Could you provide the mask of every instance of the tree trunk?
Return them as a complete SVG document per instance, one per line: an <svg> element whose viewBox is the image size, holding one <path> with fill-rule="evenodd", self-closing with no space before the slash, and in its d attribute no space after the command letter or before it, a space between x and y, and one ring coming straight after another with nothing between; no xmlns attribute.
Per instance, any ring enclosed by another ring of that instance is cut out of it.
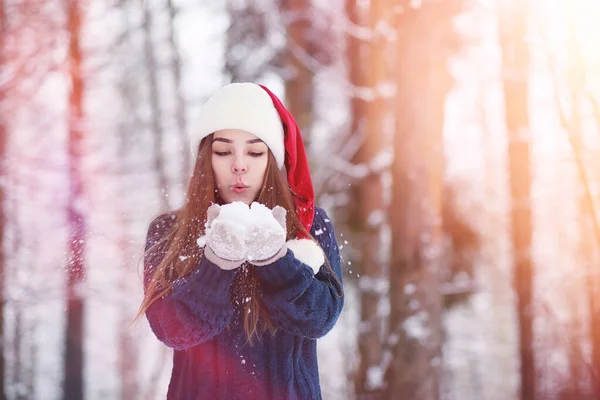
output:
<svg viewBox="0 0 600 400"><path fill-rule="evenodd" d="M120 398L123 400L139 398L140 393L137 376L138 347L132 335L132 331L129 326L131 321L129 298L131 293L136 290L132 284L133 280L129 268L133 256L131 246L132 238L130 233L131 223L127 217L130 211L127 207L126 199L120 202L119 225L120 225L118 243L122 259L121 279L119 283L120 301L123 308L121 312L119 330L119 358L118 363L120 382ZM120 128L119 146L120 178L122 187L124 192L129 184L127 173L127 157L132 151L131 143L135 143L138 138L131 132L136 132L131 121L124 121ZM127 81L127 76L125 76L121 86L122 90L121 95L124 99L131 96L131 88Z"/></svg>
<svg viewBox="0 0 600 400"><path fill-rule="evenodd" d="M5 228L6 224L5 211L5 186L3 183L0 187L0 400L6 400L6 394L5 369L6 357L5 348L6 338L4 322L5 316L6 296L5 292L6 274L6 259L4 249ZM0 82L0 177L3 182L7 182L6 146L7 142L7 125L4 119L5 114L3 110L6 99L5 89L2 82ZM6 34L7 36L5 1L0 0L0 70L3 70L5 63L4 49Z"/></svg>
<svg viewBox="0 0 600 400"><path fill-rule="evenodd" d="M30 396L29 399L35 399L39 397L37 395L36 378L38 370L36 368L39 362L39 343L35 341L31 341L30 345L29 363L30 367L28 371L27 376L25 380L25 384L28 392ZM33 322L31 332L35 332L39 327L37 322Z"/></svg>
<svg viewBox="0 0 600 400"><path fill-rule="evenodd" d="M170 64L171 70L174 80L176 104L176 122L182 148L182 180L183 188L186 188L192 171L191 162L191 156L190 145L187 134L186 105L182 90L181 75L181 61L178 47L175 35L175 21L178 13L172 0L167 0L167 6L169 15L168 36L171 55Z"/></svg>
<svg viewBox="0 0 600 400"><path fill-rule="evenodd" d="M578 249L578 261L583 265L587 275L583 286L586 290L589 319L589 331L591 342L592 394L594 398L600 398L600 318L598 318L598 279L596 271L596 261L598 257L598 229L594 207L593 196L590 192L590 178L587 171L590 164L584 141L582 113L582 107L585 98L586 82L582 63L581 52L577 43L576 29L571 7L567 7L568 13L568 45L571 52L572 68L569 75L570 81L571 117L568 123L568 130L575 157L578 163L579 191L577 196L578 204L578 226L580 238ZM567 300L571 308L573 323L569 331L571 345L570 349L570 366L571 398L584 398L582 385L585 381L582 371L584 360L580 343L583 336L582 323L579 309L574 307L579 306L579 299L576 292L572 292Z"/></svg>
<svg viewBox="0 0 600 400"><path fill-rule="evenodd" d="M503 63L503 79L506 115L506 123L509 139L508 155L509 159L509 174L511 201L512 240L514 259L514 269L513 282L517 298L517 307L521 377L521 400L534 400L536 395L536 373L533 343L534 338L533 325L533 270L531 258L532 224L530 191L531 185L530 147L531 136L529 125L528 94L528 79L529 57L526 39L527 27L528 1L514 0L502 7L500 29Z"/></svg>
<svg viewBox="0 0 600 400"><path fill-rule="evenodd" d="M597 271L598 247L594 245L594 240L593 235L595 214L591 209L593 206L589 191L589 187L580 189L583 193L579 195L579 227L581 234L582 257L584 258L585 270L588 277L585 279L587 292L587 300L589 320L589 333L591 341L592 351L591 367L592 391L594 398L600 398L600 307L598 298L599 290L599 280Z"/></svg>
<svg viewBox="0 0 600 400"><path fill-rule="evenodd" d="M82 16L79 2L75 0L66 0L67 22L69 39L68 62L70 78L70 91L69 95L68 124L69 133L68 138L69 192L68 196L67 213L69 232L66 294L67 298L64 388L63 400L74 400L83 399L84 393L83 371L84 359L83 347L84 341L84 295L83 288L85 277L85 241L86 229L83 211L80 206L83 194L83 184L81 175L82 165L82 154L84 135L84 113L83 106L84 86L82 70L82 54L80 46Z"/></svg>
<svg viewBox="0 0 600 400"><path fill-rule="evenodd" d="M360 280L359 282L360 310L361 310L359 326L365 328L358 330L357 344L358 352L358 367L353 373L354 390L358 400L366 398L367 394L367 377L369 366L376 366L381 356L381 320L376 312L377 308L377 303L381 295L373 291L360 290ZM365 54L367 45L365 41L355 36L353 30L349 30L346 36L347 45L346 52L346 63L349 75L349 82L352 88L366 87ZM358 256L364 255L364 249L367 245L362 238L366 224L366 220L362 215L363 204L360 197L363 187L360 181L350 187L351 198L356 200L351 202L348 217L353 233L352 243L360 243ZM359 137L361 144L367 136L365 127L367 103L364 99L357 95L357 90L353 89L350 94L350 118L349 137ZM345 9L349 22L355 26L365 26L364 18L369 16L364 8L359 7L356 0L345 0ZM353 260L357 266L363 281L370 280L373 273L362 259ZM364 157L360 150L351 161L355 164L359 164Z"/></svg>
<svg viewBox="0 0 600 400"><path fill-rule="evenodd" d="M392 24L391 1L371 2L369 14L365 15L372 37L367 45L363 45L359 38L350 36L348 46L348 61L351 74L351 83L354 87L352 103L353 112L352 133L360 136L362 144L353 161L365 169L366 174L354 187L355 208L350 217L356 233L354 240L360 243L358 265L361 275L359 282L360 308L361 318L358 336L359 366L354 379L355 390L359 399L375 398L380 395L383 388L383 377L380 373L382 358L382 341L384 336L385 318L381 307L387 300L386 260L384 256L382 236L388 210L384 200L384 186L382 182L382 170L377 164L382 158L383 153L388 151L393 133L391 100L382 87L390 81L393 67L390 58L392 48L389 36L379 29L384 23L391 29ZM346 7L353 23L360 24L363 15L355 2L349 2ZM364 55L367 51L370 69L363 69ZM359 88L369 92L368 100L357 97L359 93L364 93Z"/></svg>
<svg viewBox="0 0 600 400"><path fill-rule="evenodd" d="M141 0L143 11L143 18L142 25L144 37L144 50L145 64L147 68L147 82L149 90L149 95L151 126L151 131L153 135L154 150L153 154L154 158L154 167L156 172L159 197L160 212L166 212L169 208L169 190L163 154L163 140L162 111L160 105L160 93L158 85L158 67L154 52L154 47L152 39L153 31L153 24L149 1L145 0Z"/></svg>
<svg viewBox="0 0 600 400"><path fill-rule="evenodd" d="M580 290L587 285L590 310L593 319L597 319L594 312L595 306L595 274L593 273L584 280L575 278L573 283L567 285L565 292L567 293L566 303L571 315L569 324L567 350L570 375L567 399L583 399L582 385L584 381L583 366L583 356L580 338L584 337L583 322L581 304ZM577 197L578 202L577 221L580 236L580 240L577 247L577 254L575 259L582 265L587 272L593 272L593 251L591 231L589 223L590 213L588 212L585 191L585 182L579 182L580 192ZM571 123L569 127L569 134L580 146L582 137L580 112L581 108L579 87L576 82L572 87L572 99L573 103ZM569 235L565 231L565 236Z"/></svg>
<svg viewBox="0 0 600 400"><path fill-rule="evenodd" d="M131 238L128 232L129 225L125 219L121 218L121 226L122 234L118 244L122 255L124 271L119 289L121 293L120 299L123 304L124 309L121 313L119 329L119 373L121 386L120 389L120 396L121 400L135 399L139 397L140 391L138 387L137 371L138 351L138 347L137 342L132 335L132 331L129 326L131 321L131 314L125 310L131 309L128 304L127 300L132 292L131 284L132 278L131 274L128 274L127 268L130 264L132 257L130 242Z"/></svg>
<svg viewBox="0 0 600 400"><path fill-rule="evenodd" d="M13 391L15 400L26 400L35 398L31 374L34 373L37 360L31 358L35 343L32 339L35 335L35 313L27 307L32 305L28 302L29 296L22 294L14 298L11 303L11 310L14 315L13 320L13 341L10 354L13 361L8 367L11 374L8 378L10 382L6 385L18 389ZM33 237L25 238L30 240L23 240L22 233L28 229L23 227L19 219L20 211L20 194L29 197L34 196L35 182L24 194L16 190L19 184L15 176L10 186L15 189L11 201L10 213L13 217L12 222L11 265L10 276L6 275L6 279L14 286L23 288L26 292L29 288L27 283L32 271L17 267L25 265L30 266L34 264L34 253L25 249L34 249L39 247L39 241Z"/></svg>
<svg viewBox="0 0 600 400"><path fill-rule="evenodd" d="M356 88L367 86L366 80L367 68L365 65L365 58L364 54L367 48L367 43L362 39L358 37L354 34L354 30L350 30L346 36L347 45L346 52L346 60L349 76L349 83L353 89L351 93L350 104L350 115L351 119L350 124L350 136L356 135L363 139L366 134L364 125L366 117L365 112L367 103L362 97L358 96ZM345 11L350 23L356 26L364 26L365 22L364 20L368 15L365 9L361 9L355 0L345 0Z"/></svg>
<svg viewBox="0 0 600 400"><path fill-rule="evenodd" d="M24 382L23 378L24 372L24 368L23 363L24 359L22 337L23 339L23 317L23 305L22 303L15 307L14 326L14 346L13 344L14 358L13 385L19 388L23 387ZM24 400L24 391L20 389L17 392L15 396L17 400Z"/></svg>
<svg viewBox="0 0 600 400"><path fill-rule="evenodd" d="M446 64L448 50L440 37L434 38L428 35L429 26L447 25L451 16L437 3L431 3L428 8L412 9L407 4L397 18L396 25L398 65L396 69L397 82L396 127L394 147L392 204L391 208L392 242L390 269L390 301L391 305L390 324L391 334L388 341L391 351L391 362L386 374L387 398L430 400L438 399L441 381L442 309L443 298L440 289L442 245L441 241L442 201L444 166L443 140L444 104L450 85Z"/></svg>
<svg viewBox="0 0 600 400"><path fill-rule="evenodd" d="M582 194L581 205L580 227L582 228L582 234L587 236L582 236L582 241L587 242L583 245L590 251L584 254L586 266L586 272L588 276L586 281L590 336L592 345L592 355L591 366L593 374L591 375L592 383L592 392L595 398L600 398L600 323L599 286L599 280L597 270L597 263L593 262L598 260L598 247L593 246L590 230L595 228L590 228L590 222L594 215L590 209L592 206L589 199L583 199L584 195ZM581 221L581 218L586 218L586 221Z"/></svg>
<svg viewBox="0 0 600 400"><path fill-rule="evenodd" d="M121 195L117 205L119 211L117 219L119 225L117 241L122 261L119 273L120 277L118 285L120 313L120 320L118 332L118 368L120 384L120 399L142 399L137 376L139 347L134 337L135 333L130 326L132 316L130 311L135 308L135 304L131 302L131 293L138 291L137 274L132 274L131 261L134 257L132 249L131 220L129 216L132 212L129 199ZM131 71L122 70L119 80L119 96L124 105L124 109L128 111L122 116L118 126L117 150L118 158L117 174L116 178L121 189L121 193L126 193L128 187L132 185L131 176L127 173L132 169L129 162L136 144L140 142L140 127L141 123L137 115L137 107L139 100L135 82L132 78ZM122 52L128 54L135 50L137 45L132 42L138 28L134 25L126 7L120 7L122 32Z"/></svg>
<svg viewBox="0 0 600 400"><path fill-rule="evenodd" d="M282 0L282 7L284 12L292 17L292 21L286 25L286 35L288 43L285 50L285 67L291 75L285 81L285 100L286 106L294 116L301 130L306 148L310 148L310 131L313 121L313 83L314 73L302 61L299 54L311 54L311 42L310 38L311 24L309 19L311 3L307 0Z"/></svg>
<svg viewBox="0 0 600 400"><path fill-rule="evenodd" d="M596 269L600 245L600 228L595 207L594 196L591 191L589 168L593 169L596 165L589 161L594 159L593 155L588 159L586 149L588 148L584 142L583 127L583 114L582 107L586 98L593 103L594 99L590 98L582 49L577 36L577 23L572 4L566 7L567 13L568 39L567 45L570 52L570 59L572 63L572 69L569 74L572 100L571 113L572 117L569 126L569 134L575 157L577 161L581 189L578 197L581 256L587 273L586 284L592 354L591 366L592 370L592 394L594 398L600 398L600 321L598 317L600 310L598 299L600 283ZM597 128L600 128L600 116L595 104L591 104ZM576 395L581 396L581 378L574 376L570 379L578 383Z"/></svg>
<svg viewBox="0 0 600 400"><path fill-rule="evenodd" d="M22 234L22 226L19 221L21 201L20 203L19 181L18 175L13 173L9 184L12 189L12 196L8 197L10 206L7 215L7 227L11 227L10 260L10 268L5 269L4 278L4 282L9 282L14 285L21 285L19 273L22 271L14 266L24 265L30 261L20 254L23 245ZM4 368L8 372L5 378L5 384L3 400L8 399L7 394L9 385L18 381L18 372L20 368L19 364L21 359L19 352L19 320L21 313L21 304L16 300L12 305L12 310L14 314L14 319L12 351L12 357L13 362L9 364L9 359L5 360L6 364ZM8 343L3 341L6 350ZM5 337L7 335L5 326Z"/></svg>

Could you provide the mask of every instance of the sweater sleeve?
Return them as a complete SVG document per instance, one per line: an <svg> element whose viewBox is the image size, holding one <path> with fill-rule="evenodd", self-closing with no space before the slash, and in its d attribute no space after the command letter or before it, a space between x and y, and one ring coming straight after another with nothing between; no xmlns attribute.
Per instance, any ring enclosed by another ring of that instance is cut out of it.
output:
<svg viewBox="0 0 600 400"><path fill-rule="evenodd" d="M323 336L333 328L341 312L344 301L342 283L341 260L333 227L325 212L321 209L316 209L312 232L323 250L332 268L333 274L324 264L316 275L310 267L295 258L292 251L288 250L286 255L270 265L255 267L261 280L262 298L271 319L275 326L296 335L315 339Z"/></svg>
<svg viewBox="0 0 600 400"><path fill-rule="evenodd" d="M189 276L177 279L174 283L172 291L153 302L146 312L150 327L159 340L176 350L183 350L194 346L208 340L223 330L229 322L233 314L233 309L230 299L229 289L236 271L228 271L222 270L202 256L198 266ZM150 225L146 242L144 261L144 288L145 294L155 269L162 261L167 245L166 241L162 240L168 233L175 220L175 216L171 214L164 214L155 219Z"/></svg>

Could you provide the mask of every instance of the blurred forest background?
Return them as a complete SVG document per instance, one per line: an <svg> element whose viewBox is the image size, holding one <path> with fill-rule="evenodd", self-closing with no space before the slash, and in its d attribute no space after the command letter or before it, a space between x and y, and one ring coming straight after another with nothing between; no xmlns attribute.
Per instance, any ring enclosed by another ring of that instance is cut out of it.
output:
<svg viewBox="0 0 600 400"><path fill-rule="evenodd" d="M336 328L319 342L321 382L325 399L583 400L600 398L599 166L600 160L600 2L591 0L0 0L0 336L0 387L3 399L164 399L171 369L171 352L156 340L144 319L130 327L142 297L140 260L148 224L157 213L180 206L191 170L188 137L198 106L219 87L234 80L269 84L297 118L307 144L318 202L333 217L344 262L346 304Z"/></svg>

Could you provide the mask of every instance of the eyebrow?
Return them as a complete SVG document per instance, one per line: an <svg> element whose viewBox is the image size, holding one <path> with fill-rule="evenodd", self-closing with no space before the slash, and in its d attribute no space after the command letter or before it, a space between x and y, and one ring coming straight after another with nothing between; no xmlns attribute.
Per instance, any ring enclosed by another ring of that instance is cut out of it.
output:
<svg viewBox="0 0 600 400"><path fill-rule="evenodd" d="M223 137L218 137L213 139L213 142L218 141L226 143L232 143L234 142L230 139L222 138ZM263 141L260 139L252 139L245 142L248 144L259 143Z"/></svg>

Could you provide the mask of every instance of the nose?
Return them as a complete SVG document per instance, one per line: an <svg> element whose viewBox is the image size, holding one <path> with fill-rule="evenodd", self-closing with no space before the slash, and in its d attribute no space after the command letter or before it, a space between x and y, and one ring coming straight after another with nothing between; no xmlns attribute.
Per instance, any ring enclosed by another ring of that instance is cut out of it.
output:
<svg viewBox="0 0 600 400"><path fill-rule="evenodd" d="M235 174L241 174L246 172L247 170L247 164L244 162L243 157L236 157L232 166L232 169Z"/></svg>

